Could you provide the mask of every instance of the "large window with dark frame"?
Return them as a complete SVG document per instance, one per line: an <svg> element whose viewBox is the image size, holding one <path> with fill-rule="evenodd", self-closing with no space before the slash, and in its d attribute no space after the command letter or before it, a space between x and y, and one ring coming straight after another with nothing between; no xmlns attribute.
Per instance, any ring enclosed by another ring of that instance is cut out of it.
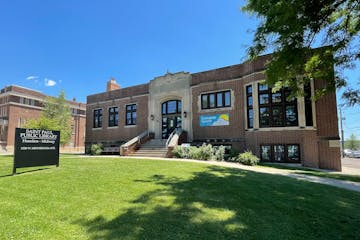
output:
<svg viewBox="0 0 360 240"><path fill-rule="evenodd" d="M304 94L305 108L305 112L306 126L313 126L313 122L312 105L312 101L311 96L312 98L311 91L311 87L310 83L304 85Z"/></svg>
<svg viewBox="0 0 360 240"><path fill-rule="evenodd" d="M130 105L126 105L126 125L136 125L136 121L137 115L136 110L137 112L137 106L136 104L132 104Z"/></svg>
<svg viewBox="0 0 360 240"><path fill-rule="evenodd" d="M204 109L210 109L219 108L230 107L231 105L231 95L230 90L226 91L216 92L211 93L201 94L201 108Z"/></svg>
<svg viewBox="0 0 360 240"><path fill-rule="evenodd" d="M272 92L272 89L265 84L258 83L258 88L259 110L259 127L276 127L297 126L298 124L297 101L295 97L290 98L290 90L285 88L284 88L277 92Z"/></svg>
<svg viewBox="0 0 360 240"><path fill-rule="evenodd" d="M102 109L95 109L93 113L93 128L98 128L102 127Z"/></svg>
<svg viewBox="0 0 360 240"><path fill-rule="evenodd" d="M111 107L109 108L109 112L108 116L109 118L108 125L109 127L113 127L118 126L119 118L119 114L118 107Z"/></svg>
<svg viewBox="0 0 360 240"><path fill-rule="evenodd" d="M268 162L290 162L294 163L296 162L300 162L300 148L298 144L270 144L266 145L261 145L260 148L260 157L261 161Z"/></svg>
<svg viewBox="0 0 360 240"><path fill-rule="evenodd" d="M248 85L250 86L246 86L246 97L247 115L247 127L249 128L253 128L253 121L254 117L253 110L253 94L252 85Z"/></svg>

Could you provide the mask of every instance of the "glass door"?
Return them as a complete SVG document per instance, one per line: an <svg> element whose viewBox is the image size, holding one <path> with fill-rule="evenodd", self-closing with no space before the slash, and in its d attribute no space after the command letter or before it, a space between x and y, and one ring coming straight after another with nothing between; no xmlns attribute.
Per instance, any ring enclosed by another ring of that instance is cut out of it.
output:
<svg viewBox="0 0 360 240"><path fill-rule="evenodd" d="M163 139L167 139L172 132L177 128L181 128L182 121L181 116L181 101L177 100L169 100L171 101L164 102L162 105L162 137Z"/></svg>

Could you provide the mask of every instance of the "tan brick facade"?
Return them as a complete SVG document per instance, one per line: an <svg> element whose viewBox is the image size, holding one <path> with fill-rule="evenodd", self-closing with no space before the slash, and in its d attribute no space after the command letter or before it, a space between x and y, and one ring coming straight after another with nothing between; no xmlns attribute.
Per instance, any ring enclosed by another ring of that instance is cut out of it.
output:
<svg viewBox="0 0 360 240"><path fill-rule="evenodd" d="M315 102L305 103L304 97L298 97L295 103L297 124L289 126L275 127L259 127L259 113L260 109L258 87L260 82L265 79L264 72L266 63L272 55L266 55L255 60L236 65L193 74L183 72L174 74L168 73L163 76L153 79L150 83L88 96L87 101L87 118L86 141L88 148L93 143L101 142L110 146L117 146L145 131L153 132L156 138L161 138L164 122L167 117L160 109L167 100L182 101L182 110L174 115L182 119L182 127L188 134L188 141L198 145L204 142L219 145L230 145L241 152L248 149L260 157L262 145L271 146L280 145L285 148L298 147L299 156L297 161L306 166L341 170L337 117L336 97L334 92ZM230 92L230 104L225 106L202 108L202 95L215 95L220 92ZM249 128L247 121L246 92L246 86L252 86L253 90L254 126ZM129 127L125 125L125 104L137 103L137 125ZM200 117L223 116L228 117L228 122L224 124L201 126ZM108 128L108 109L112 106L119 106L119 126ZM93 128L94 114L95 109L103 109L103 124L101 128ZM321 86L322 82L312 82L311 94ZM312 116L313 124L309 126L306 120ZM307 117L306 109L313 113Z"/></svg>
<svg viewBox="0 0 360 240"><path fill-rule="evenodd" d="M17 86L9 86L2 89L0 95L0 109L6 109L0 117L0 152L13 153L15 128L19 127L23 127L26 122L31 119L36 119L40 117L44 100L47 96L39 92L29 89ZM72 101L68 101L69 104L72 110L72 121L73 133L71 137L70 143L62 147L61 151L72 152L84 152L85 134L85 112L86 108L85 104Z"/></svg>

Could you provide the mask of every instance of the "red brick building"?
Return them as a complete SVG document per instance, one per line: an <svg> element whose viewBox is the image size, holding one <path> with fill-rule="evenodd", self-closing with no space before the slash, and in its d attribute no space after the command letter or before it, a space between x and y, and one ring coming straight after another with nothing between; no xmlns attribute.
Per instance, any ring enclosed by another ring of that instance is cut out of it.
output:
<svg viewBox="0 0 360 240"><path fill-rule="evenodd" d="M187 132L188 142L195 144L206 142L216 145L225 145L230 146L240 151L250 149L264 161L283 162L299 162L306 166L337 170L341 170L337 112L335 92L328 95L315 102L310 99L316 89L322 87L323 81L313 81L303 88L307 96L290 99L287 98L289 91L285 89L275 93L263 82L266 61L272 56L266 55L255 60L231 66L192 74L187 72L171 73L155 78L148 83L121 89L113 79L108 84L106 92L87 96L86 148L95 143L101 143L105 146L116 147L136 136L146 131L153 133L156 139L167 139L174 129L181 128Z"/></svg>
<svg viewBox="0 0 360 240"><path fill-rule="evenodd" d="M40 117L43 107L44 100L48 96L38 91L12 85L14 86L7 86L0 90L0 152L13 153L15 128L23 126L27 120ZM62 147L61 151L84 152L85 132L86 104L73 101L68 101L72 112L72 129L73 131L70 143Z"/></svg>

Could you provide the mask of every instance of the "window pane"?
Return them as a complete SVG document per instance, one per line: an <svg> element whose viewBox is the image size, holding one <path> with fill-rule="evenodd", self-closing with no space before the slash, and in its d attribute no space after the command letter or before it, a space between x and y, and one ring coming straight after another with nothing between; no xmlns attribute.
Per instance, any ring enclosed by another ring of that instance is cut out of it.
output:
<svg viewBox="0 0 360 240"><path fill-rule="evenodd" d="M284 161L285 152L284 150L284 146L282 145L274 145L274 160L277 161L281 162Z"/></svg>
<svg viewBox="0 0 360 240"><path fill-rule="evenodd" d="M248 109L248 128L253 128L253 109Z"/></svg>
<svg viewBox="0 0 360 240"><path fill-rule="evenodd" d="M217 93L217 107L223 107L223 93Z"/></svg>
<svg viewBox="0 0 360 240"><path fill-rule="evenodd" d="M259 91L264 91L268 90L268 88L267 84L259 84Z"/></svg>
<svg viewBox="0 0 360 240"><path fill-rule="evenodd" d="M176 113L176 108L177 102L175 101L171 101L167 102L167 113L170 114Z"/></svg>
<svg viewBox="0 0 360 240"><path fill-rule="evenodd" d="M299 162L300 160L300 155L299 146L297 145L288 145L287 148L288 155L288 159L291 161L294 161Z"/></svg>
<svg viewBox="0 0 360 240"><path fill-rule="evenodd" d="M127 105L126 108L127 111L131 111L132 107L132 105Z"/></svg>
<svg viewBox="0 0 360 240"><path fill-rule="evenodd" d="M209 104L210 108L215 108L215 94L209 94Z"/></svg>
<svg viewBox="0 0 360 240"><path fill-rule="evenodd" d="M289 126L296 126L298 125L298 121L297 117L296 108L294 105L289 105L291 106L286 106L286 117L285 115L286 121L286 125Z"/></svg>
<svg viewBox="0 0 360 240"><path fill-rule="evenodd" d="M250 85L251 86L247 86L246 89L247 94L252 94L252 86Z"/></svg>
<svg viewBox="0 0 360 240"><path fill-rule="evenodd" d="M162 114L166 114L166 107L167 103L163 103L162 106Z"/></svg>
<svg viewBox="0 0 360 240"><path fill-rule="evenodd" d="M182 102L181 101L177 101L178 107L177 113L181 113L182 111Z"/></svg>
<svg viewBox="0 0 360 240"><path fill-rule="evenodd" d="M269 108L267 107L261 107L260 110L260 126L264 127L269 126Z"/></svg>
<svg viewBox="0 0 360 240"><path fill-rule="evenodd" d="M137 105L136 104L132 104L134 105L130 105L132 106L132 110L136 110L137 109Z"/></svg>
<svg viewBox="0 0 360 240"><path fill-rule="evenodd" d="M228 92L225 92L225 107L230 107L231 105L231 96L230 91L226 91Z"/></svg>
<svg viewBox="0 0 360 240"><path fill-rule="evenodd" d="M273 93L272 96L272 103L281 103L282 101L282 94L280 93Z"/></svg>
<svg viewBox="0 0 360 240"><path fill-rule="evenodd" d="M207 95L202 95L202 97L201 101L202 105L201 104L202 108L203 109L204 109L208 108L208 104Z"/></svg>
<svg viewBox="0 0 360 240"><path fill-rule="evenodd" d="M250 97L247 97L247 104L250 108L253 104L253 101L252 96L248 96Z"/></svg>
<svg viewBox="0 0 360 240"><path fill-rule="evenodd" d="M273 107L272 110L272 115L273 125L276 126L283 126L283 115L282 108L280 107Z"/></svg>
<svg viewBox="0 0 360 240"><path fill-rule="evenodd" d="M261 146L261 160L264 161L270 161L271 159L271 146Z"/></svg>
<svg viewBox="0 0 360 240"><path fill-rule="evenodd" d="M262 104L268 104L269 102L269 94L260 94L259 97L259 103Z"/></svg>

